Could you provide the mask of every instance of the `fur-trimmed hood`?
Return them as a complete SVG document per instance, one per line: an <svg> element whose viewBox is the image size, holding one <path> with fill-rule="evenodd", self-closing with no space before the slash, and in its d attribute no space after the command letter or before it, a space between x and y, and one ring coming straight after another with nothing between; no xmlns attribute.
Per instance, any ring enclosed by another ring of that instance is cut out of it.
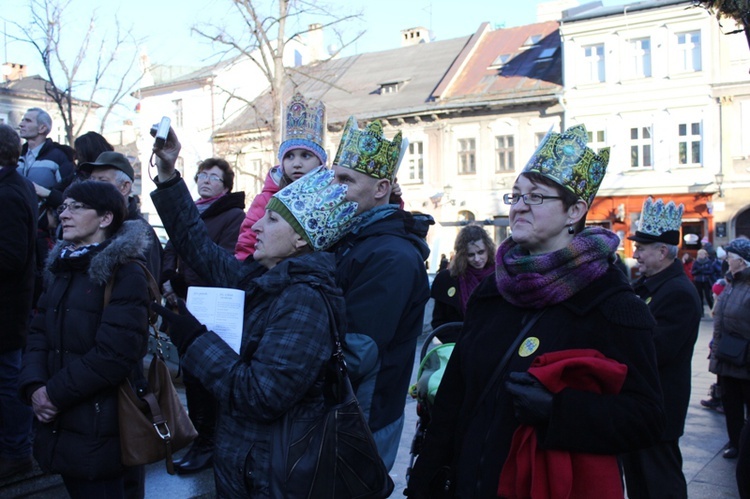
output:
<svg viewBox="0 0 750 499"><path fill-rule="evenodd" d="M142 220L125 221L117 233L92 251L81 257L80 261L90 254L90 261L87 272L94 283L105 285L116 267L137 259L145 262L144 255L151 243L149 231L150 227ZM46 284L49 285L54 278L55 271L65 265L60 257L62 251L69 243L60 240L50 252L46 261L44 275ZM69 260L80 260L76 258Z"/></svg>

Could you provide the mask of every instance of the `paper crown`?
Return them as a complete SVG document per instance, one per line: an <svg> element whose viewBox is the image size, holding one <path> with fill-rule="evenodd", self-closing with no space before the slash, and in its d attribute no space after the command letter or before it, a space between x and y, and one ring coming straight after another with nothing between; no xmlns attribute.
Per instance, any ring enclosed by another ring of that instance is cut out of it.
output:
<svg viewBox="0 0 750 499"><path fill-rule="evenodd" d="M543 138L536 151L522 171L539 173L558 183L586 202L590 206L604 177L609 159L609 147L601 149L596 153L586 146L588 138L586 129L584 125L576 125L559 134L551 131Z"/></svg>
<svg viewBox="0 0 750 499"><path fill-rule="evenodd" d="M327 154L324 149L325 134L326 130L325 109L324 103L320 102L316 105L307 102L301 94L296 92L287 108L284 132L284 139L279 149L278 157L281 162L285 154L292 149L304 149L310 151L318 157L324 166L327 162Z"/></svg>
<svg viewBox="0 0 750 499"><path fill-rule="evenodd" d="M344 129L340 143L333 164L360 172L377 179L386 179L393 181L395 177L408 140L402 138L401 132L398 132L391 142L384 137L382 124L378 119L360 131L356 119L352 116L348 121Z"/></svg>
<svg viewBox="0 0 750 499"><path fill-rule="evenodd" d="M630 240L648 244L658 242L673 245L679 244L680 240L680 231L682 219L682 215L684 211L684 205L680 204L678 208L671 199L666 205L661 198L655 201L649 196L644 203L635 235L627 237Z"/></svg>
<svg viewBox="0 0 750 499"><path fill-rule="evenodd" d="M282 216L294 229L316 251L325 250L339 240L347 231L354 219L358 206L356 202L346 201L347 185L333 183L334 173L321 165L278 192L270 199L266 207Z"/></svg>

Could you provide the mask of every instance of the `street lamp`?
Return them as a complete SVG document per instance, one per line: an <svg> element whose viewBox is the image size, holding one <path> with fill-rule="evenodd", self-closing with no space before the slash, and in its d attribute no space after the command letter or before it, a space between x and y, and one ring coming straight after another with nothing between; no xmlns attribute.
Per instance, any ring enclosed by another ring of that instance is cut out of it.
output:
<svg viewBox="0 0 750 499"><path fill-rule="evenodd" d="M724 198L724 195L722 187L724 179L724 174L721 172L715 174L715 182L718 188L718 194L720 198Z"/></svg>

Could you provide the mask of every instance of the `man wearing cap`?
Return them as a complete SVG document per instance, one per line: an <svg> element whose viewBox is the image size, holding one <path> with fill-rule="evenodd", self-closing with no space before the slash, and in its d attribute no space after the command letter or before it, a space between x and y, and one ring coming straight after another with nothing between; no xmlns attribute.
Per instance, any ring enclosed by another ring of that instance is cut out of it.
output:
<svg viewBox="0 0 750 499"><path fill-rule="evenodd" d="M347 199L358 202L360 215L349 232L335 247L337 261L336 280L343 291L346 303L348 328L345 337L345 353L353 386L386 467L390 469L394 463L404 422L404 410L407 392L411 377L417 339L422 334L424 309L429 297L429 286L424 261L429 257L429 248L424 239L433 220L429 215L407 213L394 204L389 204L389 199L403 151L408 144L399 132L391 142L385 138L381 124L377 120L360 131L353 116L345 127L333 165L337 182L348 185Z"/></svg>
<svg viewBox="0 0 750 499"><path fill-rule="evenodd" d="M90 174L90 180L106 182L116 186L128 203L128 220L139 220L149 227L151 243L144 253L146 264L152 275L157 279L161 274L162 246L153 228L141 215L137 200L131 195L133 182L135 177L134 170L129 161L123 154L112 151L107 151L100 154L95 162L84 163L79 166L80 171Z"/></svg>
<svg viewBox="0 0 750 499"><path fill-rule="evenodd" d="M679 446L679 438L683 433L690 394L692 356L701 318L701 304L696 290L683 270L682 263L676 258L679 244L683 204L678 207L670 200L666 205L660 198L656 201L649 197L644 203L637 231L629 239L635 242L634 257L637 261L641 276L634 285L635 292L645 301L657 323L654 334L658 368L663 394L666 419L666 428L659 443L652 447L621 456L628 495L631 499L656 497L687 498L687 486L682 470L682 458Z"/></svg>

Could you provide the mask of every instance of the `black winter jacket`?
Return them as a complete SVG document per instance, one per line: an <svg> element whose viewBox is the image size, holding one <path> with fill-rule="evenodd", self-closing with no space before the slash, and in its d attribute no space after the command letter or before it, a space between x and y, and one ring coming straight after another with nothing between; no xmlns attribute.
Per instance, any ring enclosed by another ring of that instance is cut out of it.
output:
<svg viewBox="0 0 750 499"><path fill-rule="evenodd" d="M538 349L523 357L517 349L512 355L504 375L476 411L475 405L503 355L534 311L512 305L503 299L497 289L494 276L488 276L475 290L469 302L463 330L449 362L436 397L426 439L409 482L410 497L429 497L428 486L442 465L451 465L455 471L456 496L463 498L496 498L500 473L509 451L512 437L519 424L514 415L512 399L502 382L510 372L526 371L537 356L550 352L569 349L596 349L604 355L628 366L627 377L620 393L615 395L601 395L568 388L554 395L551 416L547 424L537 427L538 444L545 449L613 455L650 446L657 442L664 429L663 407L652 337L654 321L643 302L634 294L624 275L611 265L606 274L566 301L548 308L526 336L538 339Z"/></svg>
<svg viewBox="0 0 750 499"><path fill-rule="evenodd" d="M20 378L21 396L30 403L32 393L42 386L46 386L49 398L60 411L53 423L37 425L34 447L34 456L45 471L88 480L98 480L116 477L122 473L117 406L117 386L128 376L142 375L142 358L145 353L147 336L148 291L146 278L141 266L132 261L140 258L149 241L142 224L126 221L116 235L80 257L60 258L61 250L67 243L60 241L50 253L47 268L47 287L39 302L38 311L32 323ZM109 303L104 309L104 287L114 275L113 288Z"/></svg>
<svg viewBox="0 0 750 499"><path fill-rule="evenodd" d="M682 435L691 392L691 370L693 351L697 338L701 315L701 302L695 287L685 273L681 261L675 260L669 267L651 277L639 279L634 285L635 292L644 300L657 323L654 332L654 337L660 381L663 391L666 420L666 428L662 440L677 440Z"/></svg>
<svg viewBox="0 0 750 499"><path fill-rule="evenodd" d="M35 247L37 208L36 194L30 182L19 174L15 167L2 167L0 171L0 212L3 218L0 237L0 315L2 322L0 329L0 353L20 349L25 346L34 289L35 261Z"/></svg>

